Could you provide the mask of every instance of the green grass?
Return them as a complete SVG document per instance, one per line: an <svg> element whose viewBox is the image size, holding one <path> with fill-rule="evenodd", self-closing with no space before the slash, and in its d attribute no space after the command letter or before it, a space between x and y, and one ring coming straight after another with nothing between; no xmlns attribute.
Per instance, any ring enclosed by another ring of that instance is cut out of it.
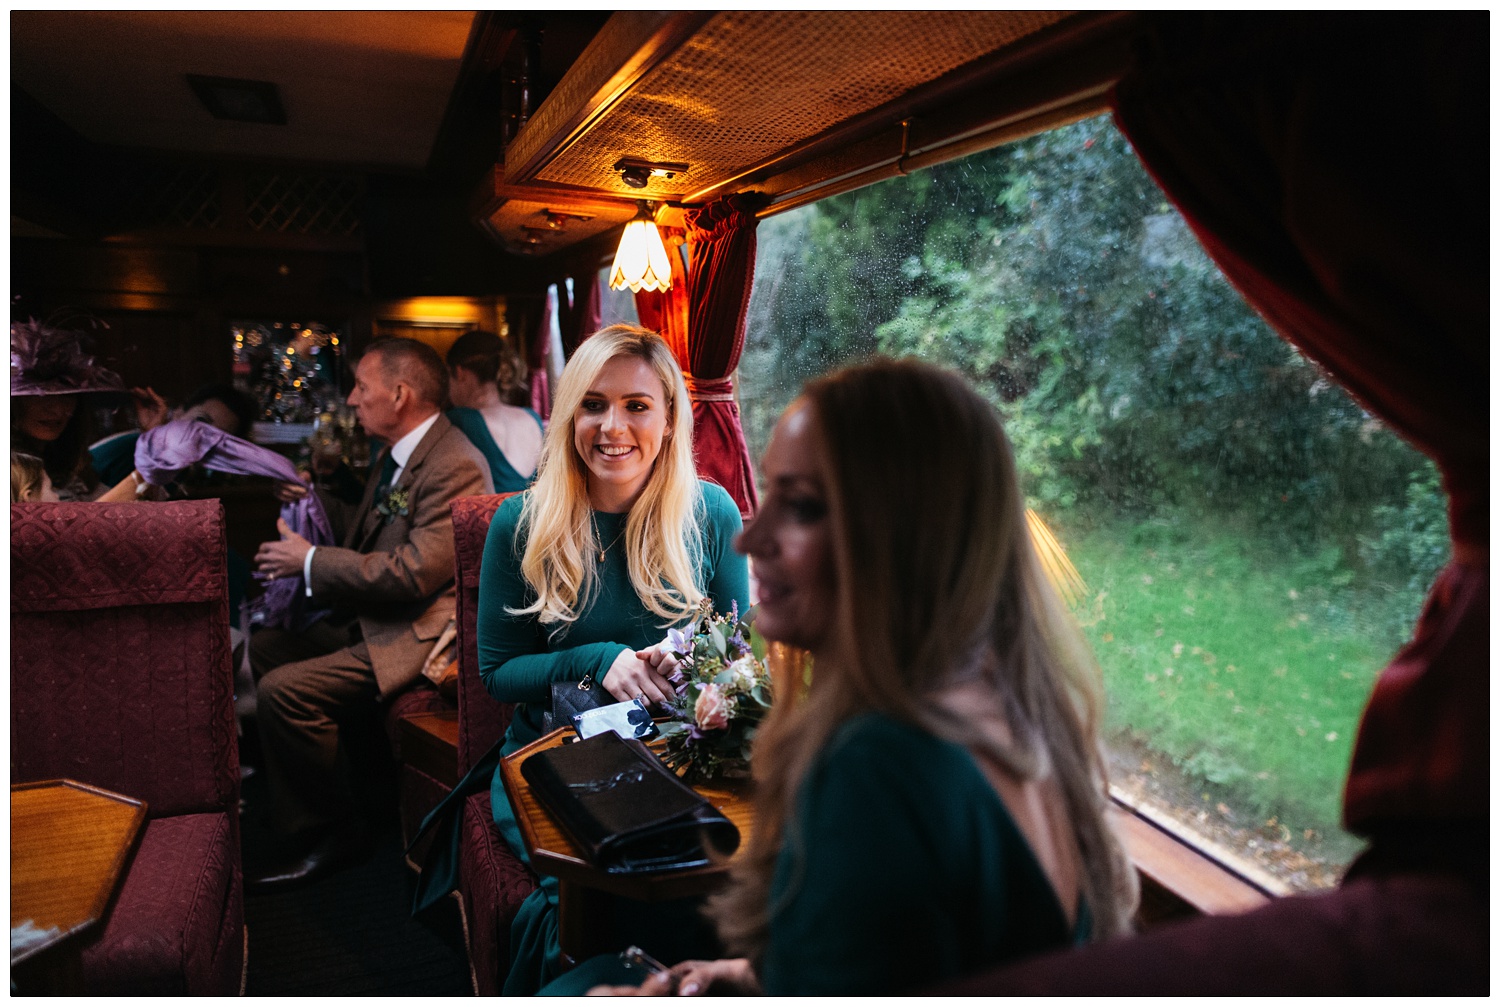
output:
<svg viewBox="0 0 1500 1007"><path fill-rule="evenodd" d="M1191 778L1254 816L1276 816L1295 831L1311 828L1331 837L1338 828L1342 790L1360 714L1374 680L1392 652L1349 618L1348 594L1329 582L1326 558L1253 549L1248 539L1225 525L1183 530L1160 522L1072 532L1059 537L1091 591L1077 612L1104 672L1110 734L1126 734L1165 756Z"/></svg>

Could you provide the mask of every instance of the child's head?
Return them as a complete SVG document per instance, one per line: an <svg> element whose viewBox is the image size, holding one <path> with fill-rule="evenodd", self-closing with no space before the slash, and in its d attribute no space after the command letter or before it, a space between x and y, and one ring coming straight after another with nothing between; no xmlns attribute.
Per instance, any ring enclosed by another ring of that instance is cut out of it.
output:
<svg viewBox="0 0 1500 1007"><path fill-rule="evenodd" d="M42 459L34 455L11 451L12 475L12 502L56 502L58 498L47 475Z"/></svg>

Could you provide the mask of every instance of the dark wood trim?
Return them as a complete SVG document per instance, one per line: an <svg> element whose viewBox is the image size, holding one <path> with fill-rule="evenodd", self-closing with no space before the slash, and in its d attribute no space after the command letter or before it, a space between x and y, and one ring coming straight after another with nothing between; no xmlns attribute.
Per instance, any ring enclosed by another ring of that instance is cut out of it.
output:
<svg viewBox="0 0 1500 1007"><path fill-rule="evenodd" d="M518 26L503 19L500 12L481 10L476 13L461 61L458 78L452 90L425 168L429 174L437 173L460 159L460 151L468 145L467 124L474 111L473 107L488 78L500 67L518 33Z"/></svg>
<svg viewBox="0 0 1500 1007"><path fill-rule="evenodd" d="M101 239L102 244L132 246L182 246L212 248L237 248L259 250L363 255L366 250L365 238L266 231L234 230L219 228L162 228L112 234Z"/></svg>
<svg viewBox="0 0 1500 1007"><path fill-rule="evenodd" d="M513 200L541 203L555 202L559 210L571 210L585 211L592 209L636 211L636 200L587 188L558 183L530 184L524 185L508 184L505 178L503 166L496 165L486 176L471 198L470 211L475 217L487 221L505 203Z"/></svg>
<svg viewBox="0 0 1500 1007"><path fill-rule="evenodd" d="M533 154L512 166L507 158L504 168L505 178L511 182L527 182L583 136L650 72L704 26L717 12L681 11L669 15L642 46L623 56L623 61L603 85L578 109L568 116L553 137L537 146ZM587 72L589 68L582 65L589 54L586 50L571 72ZM592 44L607 44L608 23ZM510 147L511 151L528 139L524 128ZM528 123L528 128L534 127L545 106L545 102Z"/></svg>

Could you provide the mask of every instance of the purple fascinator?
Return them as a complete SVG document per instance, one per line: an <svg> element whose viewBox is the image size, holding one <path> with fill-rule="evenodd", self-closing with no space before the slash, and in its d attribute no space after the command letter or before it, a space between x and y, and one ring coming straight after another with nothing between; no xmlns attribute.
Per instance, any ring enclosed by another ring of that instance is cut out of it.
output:
<svg viewBox="0 0 1500 1007"><path fill-rule="evenodd" d="M129 401L129 394L118 375L98 364L85 347L83 334L50 326L33 319L26 323L11 323L11 396L33 396L75 394L92 396L107 405Z"/></svg>

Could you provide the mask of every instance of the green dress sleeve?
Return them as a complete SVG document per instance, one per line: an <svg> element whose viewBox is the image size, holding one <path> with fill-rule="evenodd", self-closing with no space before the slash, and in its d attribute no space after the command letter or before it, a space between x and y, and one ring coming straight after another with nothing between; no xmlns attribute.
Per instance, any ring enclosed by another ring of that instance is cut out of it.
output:
<svg viewBox="0 0 1500 1007"><path fill-rule="evenodd" d="M488 532L482 561L476 633L481 678L488 692L499 701L509 703L544 703L549 700L551 681L578 681L591 673L600 679L620 652L631 648L625 644L601 641L554 649L537 617L512 615L510 609L523 608L535 599L520 570L526 539L515 536L524 496L518 495L507 499L497 511Z"/></svg>

